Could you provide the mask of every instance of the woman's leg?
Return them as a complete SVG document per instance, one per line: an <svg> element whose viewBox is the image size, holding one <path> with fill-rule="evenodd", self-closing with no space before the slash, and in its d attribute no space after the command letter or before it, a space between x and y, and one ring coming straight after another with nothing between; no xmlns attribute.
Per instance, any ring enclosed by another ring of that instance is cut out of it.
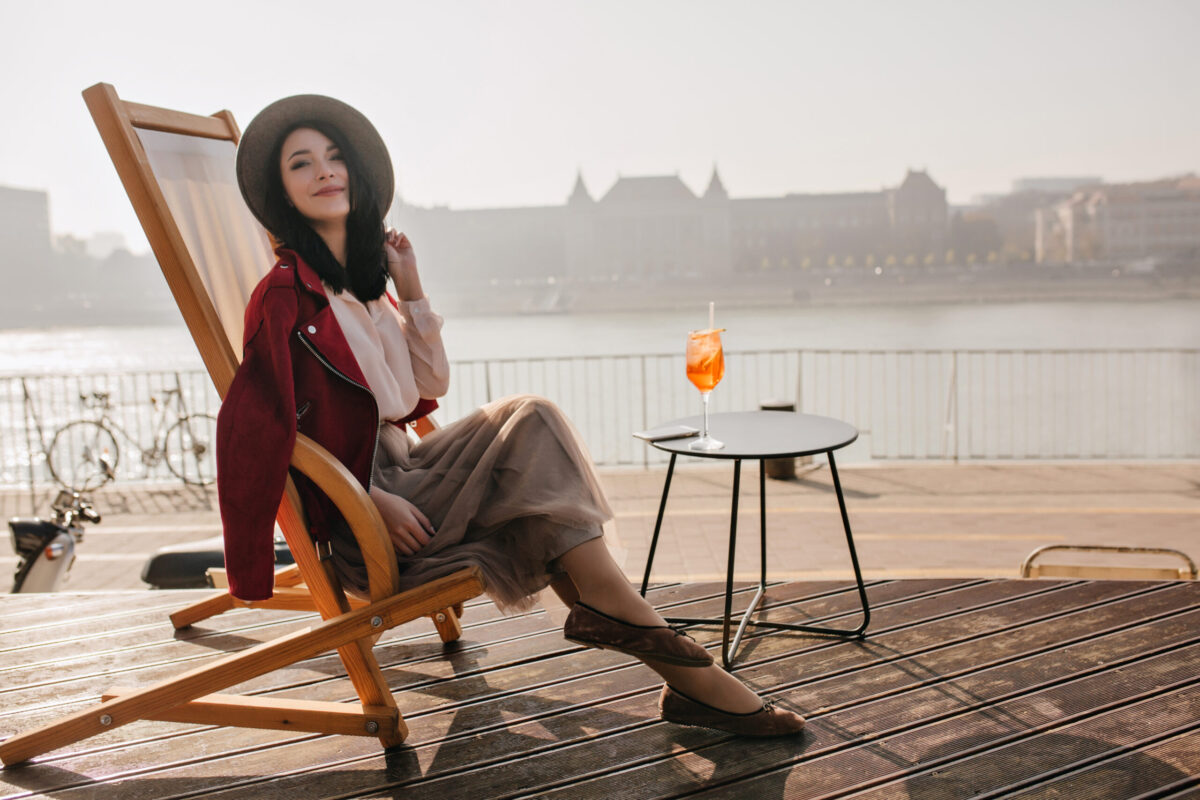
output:
<svg viewBox="0 0 1200 800"><path fill-rule="evenodd" d="M551 581L550 585L560 600L569 610L580 598L579 592L569 574L563 573L558 575Z"/></svg>
<svg viewBox="0 0 1200 800"><path fill-rule="evenodd" d="M595 538L573 548L559 558L559 563L567 572L567 580L557 579L550 584L568 606L579 600L606 614L636 625L666 625L665 621L635 589L612 558L602 538ZM648 666L662 676L668 684L699 700L726 711L737 713L753 712L761 706L761 698L716 663L705 667L689 667L646 661Z"/></svg>

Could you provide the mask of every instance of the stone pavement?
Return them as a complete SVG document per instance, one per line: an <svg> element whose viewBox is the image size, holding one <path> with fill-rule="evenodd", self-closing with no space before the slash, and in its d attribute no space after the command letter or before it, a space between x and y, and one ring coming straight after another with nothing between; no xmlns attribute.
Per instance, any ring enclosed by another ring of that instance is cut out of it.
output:
<svg viewBox="0 0 1200 800"><path fill-rule="evenodd" d="M1044 464L878 465L839 468L862 568L867 577L1015 577L1022 559L1038 545L1063 543L1155 546L1182 550L1200 561L1200 463L1079 463ZM172 485L145 486L115 484L97 492L93 499L104 520L88 529L67 587L73 591L143 589L139 574L144 560L159 547L219 535L215 490ZM830 578L851 575L836 499L827 466L801 467L796 481L767 480L769 579ZM724 577L728 543L732 465L723 463L682 465L676 470L652 580L708 580ZM666 468L602 470L601 477L616 516L608 531L610 546L633 581L641 579ZM755 579L758 561L757 466L746 463L742 472L737 557L737 578ZM0 513L5 517L48 512L52 490L37 493L0 489ZM0 570L7 574L16 564L7 535L0 544Z"/></svg>

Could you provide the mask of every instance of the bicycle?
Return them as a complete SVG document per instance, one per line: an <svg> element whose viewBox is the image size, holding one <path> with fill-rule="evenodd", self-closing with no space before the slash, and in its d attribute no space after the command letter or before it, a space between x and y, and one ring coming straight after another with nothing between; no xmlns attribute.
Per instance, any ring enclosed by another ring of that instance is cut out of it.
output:
<svg viewBox="0 0 1200 800"><path fill-rule="evenodd" d="M166 390L162 398L150 396L154 407L153 438L149 448L142 447L110 414L112 407L109 392L93 391L90 395L80 394L83 407L98 410L98 418L71 421L57 431L47 452L47 464L52 477L63 486L77 492L92 491L115 479L121 453L117 438L118 433L139 452L142 465L148 470L165 461L169 470L186 484L202 486L215 482L214 446L216 435L216 418L206 413L191 414L186 410L181 387ZM169 425L173 406L177 406L173 423Z"/></svg>

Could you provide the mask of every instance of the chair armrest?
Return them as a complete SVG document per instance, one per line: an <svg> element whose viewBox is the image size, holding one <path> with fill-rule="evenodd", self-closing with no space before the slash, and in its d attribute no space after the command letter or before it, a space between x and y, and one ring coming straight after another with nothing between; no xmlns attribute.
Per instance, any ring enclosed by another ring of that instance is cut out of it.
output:
<svg viewBox="0 0 1200 800"><path fill-rule="evenodd" d="M396 594L398 588L399 576L395 552L381 516L367 493L346 467L326 449L303 434L297 434L290 464L305 475L332 500L345 519L361 550L366 567L371 602Z"/></svg>

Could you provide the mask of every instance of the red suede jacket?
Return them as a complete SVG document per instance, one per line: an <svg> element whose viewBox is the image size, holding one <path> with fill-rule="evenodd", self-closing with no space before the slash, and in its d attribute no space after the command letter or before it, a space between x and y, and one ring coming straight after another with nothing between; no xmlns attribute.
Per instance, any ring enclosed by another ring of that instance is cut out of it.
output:
<svg viewBox="0 0 1200 800"><path fill-rule="evenodd" d="M244 600L261 600L272 596L274 559L273 528L282 495L297 430L315 440L341 461L368 490L378 436L377 404L335 318L318 275L294 252L280 247L277 263L256 287L245 311L244 356L219 412L217 431L217 479L230 593ZM328 521L338 512L331 502L301 475L297 481L312 535L320 542L328 539ZM423 399L407 420L423 416L437 407L437 402Z"/></svg>

